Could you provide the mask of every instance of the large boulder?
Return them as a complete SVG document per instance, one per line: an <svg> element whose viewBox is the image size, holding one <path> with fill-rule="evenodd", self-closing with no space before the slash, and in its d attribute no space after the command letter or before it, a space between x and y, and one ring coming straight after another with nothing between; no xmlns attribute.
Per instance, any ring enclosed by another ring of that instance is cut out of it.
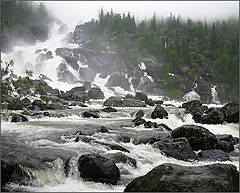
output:
<svg viewBox="0 0 240 193"><path fill-rule="evenodd" d="M88 154L80 156L78 160L78 169L82 178L91 180L93 181L107 183L116 184L118 179L120 178L120 172L118 168L112 160L110 159L94 153L95 154Z"/></svg>
<svg viewBox="0 0 240 193"><path fill-rule="evenodd" d="M232 123L232 122L234 123L235 122L239 122L239 103L236 103L232 102L227 104L221 109L224 113L225 115L225 121Z"/></svg>
<svg viewBox="0 0 240 193"><path fill-rule="evenodd" d="M157 105L153 112L152 111L151 118L154 119L158 118L163 119L164 118L168 118L168 114L166 110L160 105Z"/></svg>
<svg viewBox="0 0 240 193"><path fill-rule="evenodd" d="M124 78L126 77L117 72L116 72L114 73L110 76L110 77L108 81L105 85L107 87L116 87L118 86L122 88L127 91L130 91L130 84L127 78Z"/></svg>
<svg viewBox="0 0 240 193"><path fill-rule="evenodd" d="M202 122L200 123L209 124L222 124L224 121L224 113L216 108L212 108L214 109L211 109L209 113L205 115L202 116L200 121Z"/></svg>
<svg viewBox="0 0 240 193"><path fill-rule="evenodd" d="M184 137L181 138L173 139L174 140L169 139L164 141L159 141L153 144L154 147L158 149L166 155L169 156L174 157L174 158L186 161L192 160L196 160L197 158L196 154L194 152L190 146L189 141Z"/></svg>
<svg viewBox="0 0 240 193"><path fill-rule="evenodd" d="M122 105L123 101L121 97L112 97L114 96L110 97L102 104L105 106L111 106L118 107L122 107Z"/></svg>
<svg viewBox="0 0 240 193"><path fill-rule="evenodd" d="M87 95L88 94L89 99L104 99L104 94L100 88L96 87L97 88L92 88L88 91Z"/></svg>
<svg viewBox="0 0 240 193"><path fill-rule="evenodd" d="M87 118L91 118L91 117L95 118L99 118L100 116L99 117L99 112L94 111L90 110L88 111L86 111L82 113L82 117Z"/></svg>
<svg viewBox="0 0 240 193"><path fill-rule="evenodd" d="M192 100L194 101L190 101L182 104L182 108L185 108L187 113L191 113L191 114L197 111L197 110L201 105L202 107L202 102L198 100Z"/></svg>
<svg viewBox="0 0 240 193"><path fill-rule="evenodd" d="M236 166L228 164L215 164L200 166L184 166L168 163L157 166L145 175L137 178L130 182L124 190L124 192L226 192L239 192L239 173L237 170Z"/></svg>
<svg viewBox="0 0 240 193"><path fill-rule="evenodd" d="M60 99L61 98L62 98L69 101L69 100L72 101L80 101L84 102L88 100L89 100L88 94L85 92L86 88L84 87L74 87L74 88L70 90L65 93L62 93L58 95Z"/></svg>
<svg viewBox="0 0 240 193"><path fill-rule="evenodd" d="M146 104L143 102L138 100L126 98L123 100L122 107L146 107Z"/></svg>
<svg viewBox="0 0 240 193"><path fill-rule="evenodd" d="M136 92L135 97L135 99L140 99L138 100L144 101L149 98L147 96L145 93L141 92Z"/></svg>
<svg viewBox="0 0 240 193"><path fill-rule="evenodd" d="M175 138L186 137L188 140L193 150L203 150L212 149L216 148L217 142L216 136L204 127L195 125L184 125L177 128L172 131L172 137Z"/></svg>

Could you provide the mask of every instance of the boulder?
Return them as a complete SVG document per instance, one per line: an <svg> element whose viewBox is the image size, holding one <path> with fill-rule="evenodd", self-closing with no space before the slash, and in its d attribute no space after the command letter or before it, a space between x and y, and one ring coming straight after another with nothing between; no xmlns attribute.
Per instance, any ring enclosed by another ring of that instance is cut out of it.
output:
<svg viewBox="0 0 240 193"><path fill-rule="evenodd" d="M107 112L117 112L117 109L116 109L112 107L107 107L103 109L102 110L102 111Z"/></svg>
<svg viewBox="0 0 240 193"><path fill-rule="evenodd" d="M101 133L109 133L108 129L104 126L102 126L99 131Z"/></svg>
<svg viewBox="0 0 240 193"><path fill-rule="evenodd" d="M193 100L182 104L182 108L185 108L186 109L186 113L191 113L191 114L197 111L198 108L202 106L202 102L198 100Z"/></svg>
<svg viewBox="0 0 240 193"><path fill-rule="evenodd" d="M106 106L123 107L122 106L123 101L121 97L109 97L104 103L103 105Z"/></svg>
<svg viewBox="0 0 240 193"><path fill-rule="evenodd" d="M154 103L158 105L159 103L160 105L163 104L164 101L162 100L153 100Z"/></svg>
<svg viewBox="0 0 240 193"><path fill-rule="evenodd" d="M239 122L239 103L236 103L232 102L227 104L223 107L221 108L223 109L221 109L225 115L225 121L230 122L228 123L232 123Z"/></svg>
<svg viewBox="0 0 240 193"><path fill-rule="evenodd" d="M93 143L95 143L108 147L112 150L120 150L121 151L130 153L130 151L122 146L117 144L109 143L107 143L99 141L93 141Z"/></svg>
<svg viewBox="0 0 240 193"><path fill-rule="evenodd" d="M239 138L235 137L231 136L233 135L227 134L217 134L216 137L218 140L223 141L229 142L234 145L239 143Z"/></svg>
<svg viewBox="0 0 240 193"><path fill-rule="evenodd" d="M152 111L151 118L154 119L158 118L163 119L164 118L168 118L168 114L166 110L160 105L157 105L153 112Z"/></svg>
<svg viewBox="0 0 240 193"><path fill-rule="evenodd" d="M148 121L144 123L144 127L147 128L158 128L158 124L155 122Z"/></svg>
<svg viewBox="0 0 240 193"><path fill-rule="evenodd" d="M145 103L150 106L154 106L155 104L152 99L147 99L146 98Z"/></svg>
<svg viewBox="0 0 240 193"><path fill-rule="evenodd" d="M215 164L200 166L183 166L169 163L165 163L156 167L149 172L145 175L137 178L130 182L124 190L124 192L226 192L239 192L239 173L237 170L236 166L229 164Z"/></svg>
<svg viewBox="0 0 240 193"><path fill-rule="evenodd" d="M216 150L217 149L218 149L222 150L226 152L230 152L234 150L234 145L230 142L225 141L221 140L217 140Z"/></svg>
<svg viewBox="0 0 240 193"><path fill-rule="evenodd" d="M204 127L195 125L184 125L177 128L172 131L172 137L175 138L186 137L188 140L192 149L196 151L199 150L203 150L212 149L216 148L217 142L216 136Z"/></svg>
<svg viewBox="0 0 240 193"><path fill-rule="evenodd" d="M146 107L146 104L144 102L137 100L128 98L124 98L126 99L123 99L122 107Z"/></svg>
<svg viewBox="0 0 240 193"><path fill-rule="evenodd" d="M216 108L212 109L208 114L202 116L200 121L202 122L200 123L207 124L222 124L224 121L224 113Z"/></svg>
<svg viewBox="0 0 240 193"><path fill-rule="evenodd" d="M91 88L87 93L89 99L104 99L104 94L101 90L101 89L97 87L95 88Z"/></svg>
<svg viewBox="0 0 240 193"><path fill-rule="evenodd" d="M129 156L128 156L121 152L116 152L118 153L110 154L106 154L105 157L107 157L112 160L116 163L127 163L132 166L135 167L137 167L137 161L133 158Z"/></svg>
<svg viewBox="0 0 240 193"><path fill-rule="evenodd" d="M100 116L99 117L99 112L97 112L89 110L90 111L86 111L81 114L83 118L88 118L92 117L95 118L99 118Z"/></svg>
<svg viewBox="0 0 240 193"><path fill-rule="evenodd" d="M144 101L149 98L147 96L145 93L140 92L136 92L135 97L135 99L140 99L138 100Z"/></svg>
<svg viewBox="0 0 240 193"><path fill-rule="evenodd" d="M166 125L164 124L158 124L158 128L159 127L163 128L168 131L172 131L173 130Z"/></svg>
<svg viewBox="0 0 240 193"><path fill-rule="evenodd" d="M199 160L204 161L231 161L228 154L225 152L221 150L216 149L213 149L209 150L203 150L196 155L199 157Z"/></svg>
<svg viewBox="0 0 240 193"><path fill-rule="evenodd" d="M140 117L135 118L132 122L134 122L135 126L138 126L146 123L146 121Z"/></svg>
<svg viewBox="0 0 240 193"><path fill-rule="evenodd" d="M60 98L62 98L69 101L79 101L84 102L89 100L88 94L85 92L86 88L84 87L76 87L72 89L71 90L66 92L67 93L61 93L57 96Z"/></svg>
<svg viewBox="0 0 240 193"><path fill-rule="evenodd" d="M124 78L126 77L117 72L116 72L112 74L109 79L105 85L107 87L116 87L118 86L122 88L127 91L130 91L130 84L127 78Z"/></svg>
<svg viewBox="0 0 240 193"><path fill-rule="evenodd" d="M144 116L144 111L143 110L139 110L136 114L135 116L136 118L140 118Z"/></svg>
<svg viewBox="0 0 240 193"><path fill-rule="evenodd" d="M78 169L82 178L87 179L92 181L101 182L105 183L116 184L118 179L120 178L120 172L118 168L112 160L110 159L94 153L95 154L88 154L80 156L78 160Z"/></svg>
<svg viewBox="0 0 240 193"><path fill-rule="evenodd" d="M125 97L125 98L129 98L134 99L135 97L135 96L131 94L127 94Z"/></svg>
<svg viewBox="0 0 240 193"><path fill-rule="evenodd" d="M184 137L180 138L174 139L173 140L169 139L167 140L159 141L153 144L153 147L158 149L162 152L167 156L170 156L175 158L178 159L186 161L192 160L196 160L197 158L196 154L194 152L190 146L188 140Z"/></svg>

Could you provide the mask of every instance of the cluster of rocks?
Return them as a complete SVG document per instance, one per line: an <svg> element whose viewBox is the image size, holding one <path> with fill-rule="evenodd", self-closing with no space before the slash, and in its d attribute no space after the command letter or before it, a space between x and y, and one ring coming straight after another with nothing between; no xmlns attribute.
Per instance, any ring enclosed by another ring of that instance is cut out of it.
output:
<svg viewBox="0 0 240 193"><path fill-rule="evenodd" d="M195 101L192 101L185 103L182 104L182 108L184 108L186 109L186 113L189 113L193 115L193 118L196 123L211 124L221 124L225 121L230 123L234 123L239 122L239 104L237 103L231 102L227 104L221 108L217 108L213 107L209 108L206 106L202 105L202 102L198 100L193 100Z"/></svg>

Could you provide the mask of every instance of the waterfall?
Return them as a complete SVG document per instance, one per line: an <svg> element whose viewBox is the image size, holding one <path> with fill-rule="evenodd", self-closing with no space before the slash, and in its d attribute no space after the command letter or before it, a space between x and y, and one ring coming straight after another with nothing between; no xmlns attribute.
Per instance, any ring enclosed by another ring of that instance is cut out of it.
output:
<svg viewBox="0 0 240 193"><path fill-rule="evenodd" d="M217 87L215 84L214 87L213 85L211 89L212 99L212 103L216 104L220 104L220 103L217 91L216 92L216 87Z"/></svg>

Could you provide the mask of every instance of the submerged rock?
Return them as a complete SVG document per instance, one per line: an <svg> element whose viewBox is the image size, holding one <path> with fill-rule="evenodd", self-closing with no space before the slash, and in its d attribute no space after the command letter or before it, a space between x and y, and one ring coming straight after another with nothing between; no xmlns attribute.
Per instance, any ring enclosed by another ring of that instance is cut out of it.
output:
<svg viewBox="0 0 240 193"><path fill-rule="evenodd" d="M184 125L177 128L172 131L172 137L175 138L186 137L188 140L193 150L203 150L212 149L216 148L217 142L216 136L204 127L195 125Z"/></svg>
<svg viewBox="0 0 240 193"><path fill-rule="evenodd" d="M157 166L145 175L137 178L130 182L124 190L124 192L226 192L239 192L239 173L234 165L226 164L215 164L200 166L184 166L168 163Z"/></svg>
<svg viewBox="0 0 240 193"><path fill-rule="evenodd" d="M90 111L86 111L81 114L83 116L81 117L88 118L92 117L95 118L99 118L100 116L99 117L99 112L97 112L89 110Z"/></svg>
<svg viewBox="0 0 240 193"><path fill-rule="evenodd" d="M101 182L105 183L116 184L118 179L120 178L120 172L118 168L112 160L110 159L94 153L95 154L88 154L80 156L78 160L78 169L82 178L87 179L92 181Z"/></svg>

